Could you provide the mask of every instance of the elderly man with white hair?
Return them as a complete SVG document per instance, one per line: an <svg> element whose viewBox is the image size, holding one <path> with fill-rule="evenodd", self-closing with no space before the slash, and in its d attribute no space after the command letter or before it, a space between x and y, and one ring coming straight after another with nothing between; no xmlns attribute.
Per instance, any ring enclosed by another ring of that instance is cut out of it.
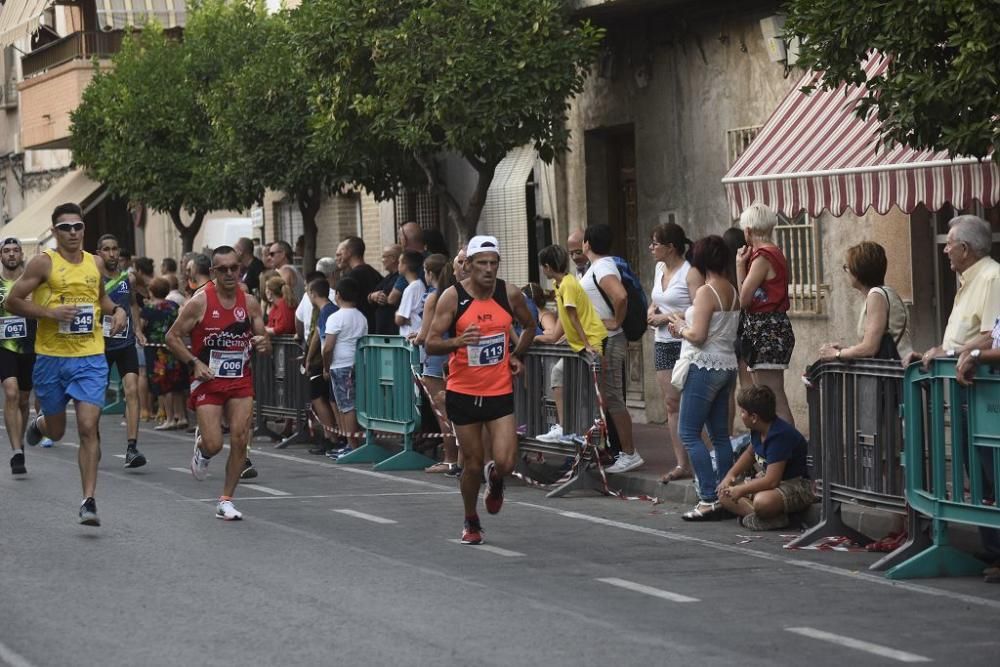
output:
<svg viewBox="0 0 1000 667"><path fill-rule="evenodd" d="M963 215L951 219L944 251L949 260L951 269L959 275L959 285L941 344L921 354L914 352L904 361L904 365L920 360L926 369L935 357L959 357L965 350L977 347L980 336L989 336L1000 315L1000 264L990 257L992 242L992 229L988 222L974 215Z"/></svg>
<svg viewBox="0 0 1000 667"><path fill-rule="evenodd" d="M312 322L313 306L309 297L308 291L306 291L295 310L296 329L297 337L303 340L307 340ZM335 258L327 256L317 260L315 271L324 274L330 285L329 300L335 303L335 276L338 270L338 264Z"/></svg>

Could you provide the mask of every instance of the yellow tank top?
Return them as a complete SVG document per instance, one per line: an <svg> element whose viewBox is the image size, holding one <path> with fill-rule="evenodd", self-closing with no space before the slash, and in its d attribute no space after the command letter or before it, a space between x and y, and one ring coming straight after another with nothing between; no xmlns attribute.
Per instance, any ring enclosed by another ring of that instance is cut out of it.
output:
<svg viewBox="0 0 1000 667"><path fill-rule="evenodd" d="M38 354L61 357L82 357L105 353L99 301L99 288L101 277L92 254L84 251L82 260L78 265L67 261L56 250L45 250L52 263L51 272L47 281L43 283L33 292L32 299L36 304L49 307L65 304L77 305L79 311L72 322L60 322L50 319L40 319L38 323L35 350Z"/></svg>

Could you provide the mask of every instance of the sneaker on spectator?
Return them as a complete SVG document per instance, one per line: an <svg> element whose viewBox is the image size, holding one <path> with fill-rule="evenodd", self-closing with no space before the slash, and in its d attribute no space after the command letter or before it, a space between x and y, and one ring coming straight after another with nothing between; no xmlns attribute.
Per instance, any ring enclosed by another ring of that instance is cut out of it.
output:
<svg viewBox="0 0 1000 667"><path fill-rule="evenodd" d="M638 468L644 465L644 461L638 453L628 454L621 452L614 464L607 468L606 472L611 473L624 473Z"/></svg>
<svg viewBox="0 0 1000 667"><path fill-rule="evenodd" d="M478 517L474 518L467 518L464 523L464 528L461 540L461 544L470 545L478 545L483 543L482 528Z"/></svg>
<svg viewBox="0 0 1000 667"><path fill-rule="evenodd" d="M535 439L542 442L553 443L559 442L563 436L563 430L561 425L556 424L551 427L547 433L541 434L536 436Z"/></svg>
<svg viewBox="0 0 1000 667"><path fill-rule="evenodd" d="M789 520L787 515L783 515L770 519L763 519L757 516L755 512L741 518L740 522L743 527L753 531L764 531L781 529L786 528L789 524Z"/></svg>

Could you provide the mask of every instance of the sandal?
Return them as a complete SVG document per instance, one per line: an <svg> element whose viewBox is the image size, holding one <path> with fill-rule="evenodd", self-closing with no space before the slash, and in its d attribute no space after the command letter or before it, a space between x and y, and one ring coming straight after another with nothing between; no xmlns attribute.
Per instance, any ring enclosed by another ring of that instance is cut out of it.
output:
<svg viewBox="0 0 1000 667"><path fill-rule="evenodd" d="M424 472L429 473L447 473L458 467L457 463L439 462L424 469Z"/></svg>
<svg viewBox="0 0 1000 667"><path fill-rule="evenodd" d="M665 485L669 483L669 482L683 480L692 478L692 474L686 470L681 466L676 466L676 467L659 478L659 483Z"/></svg>
<svg viewBox="0 0 1000 667"><path fill-rule="evenodd" d="M722 519L723 515L723 511L721 505L717 502L706 502L700 501L693 509L682 514L682 519L686 521L698 522L703 521L716 521Z"/></svg>
<svg viewBox="0 0 1000 667"><path fill-rule="evenodd" d="M185 430L189 428L189 423L185 420L186 421L175 420L171 426L170 430Z"/></svg>

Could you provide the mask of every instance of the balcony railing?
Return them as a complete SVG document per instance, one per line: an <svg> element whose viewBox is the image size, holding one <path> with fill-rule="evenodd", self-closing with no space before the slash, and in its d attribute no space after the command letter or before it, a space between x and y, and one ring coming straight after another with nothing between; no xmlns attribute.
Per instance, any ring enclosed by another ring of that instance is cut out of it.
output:
<svg viewBox="0 0 1000 667"><path fill-rule="evenodd" d="M65 63L77 60L89 59L93 57L109 58L120 49L124 33L120 31L112 32L76 32L44 46L22 57L22 72L25 79L45 72Z"/></svg>

